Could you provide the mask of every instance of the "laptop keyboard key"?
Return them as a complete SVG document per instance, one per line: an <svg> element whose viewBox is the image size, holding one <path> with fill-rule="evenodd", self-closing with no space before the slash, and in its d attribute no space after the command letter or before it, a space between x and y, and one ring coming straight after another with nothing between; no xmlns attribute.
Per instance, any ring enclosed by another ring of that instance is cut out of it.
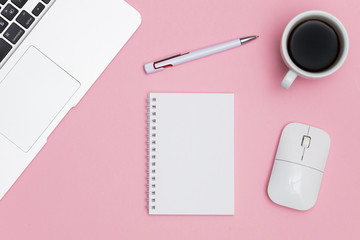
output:
<svg viewBox="0 0 360 240"><path fill-rule="evenodd" d="M28 0L11 0L11 2L19 8L21 8L25 5Z"/></svg>
<svg viewBox="0 0 360 240"><path fill-rule="evenodd" d="M35 20L35 18L33 17L28 13L24 10L23 10L16 19L16 21L26 29L28 29Z"/></svg>
<svg viewBox="0 0 360 240"><path fill-rule="evenodd" d="M39 16L44 9L45 7L42 3L38 3L34 9L33 8L32 14L36 15L34 16Z"/></svg>
<svg viewBox="0 0 360 240"><path fill-rule="evenodd" d="M18 12L18 11L13 5L9 4L8 3L4 9L3 9L1 13L4 17L10 21L15 17Z"/></svg>
<svg viewBox="0 0 360 240"><path fill-rule="evenodd" d="M48 4L50 1L51 0L41 0L45 3Z"/></svg>
<svg viewBox="0 0 360 240"><path fill-rule="evenodd" d="M11 50L12 48L12 46L4 40L5 39L0 38L0 62L2 62L2 61Z"/></svg>
<svg viewBox="0 0 360 240"><path fill-rule="evenodd" d="M15 23L12 23L9 28L8 28L4 34L4 37L11 42L11 43L16 44L20 38L21 38L25 31L19 26Z"/></svg>
<svg viewBox="0 0 360 240"><path fill-rule="evenodd" d="M0 33L2 33L8 25L8 22L1 17L0 18Z"/></svg>
<svg viewBox="0 0 360 240"><path fill-rule="evenodd" d="M8 0L0 0L0 4L4 5L7 1Z"/></svg>

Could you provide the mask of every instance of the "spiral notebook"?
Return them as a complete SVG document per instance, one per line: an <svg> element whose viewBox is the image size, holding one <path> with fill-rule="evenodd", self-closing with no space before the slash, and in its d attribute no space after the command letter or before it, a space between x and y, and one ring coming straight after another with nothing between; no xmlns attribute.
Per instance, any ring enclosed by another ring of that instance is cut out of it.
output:
<svg viewBox="0 0 360 240"><path fill-rule="evenodd" d="M205 94L183 93L150 93L148 97L148 127L149 131L148 136L149 179L148 204L149 214L172 215L234 215L234 94Z"/></svg>

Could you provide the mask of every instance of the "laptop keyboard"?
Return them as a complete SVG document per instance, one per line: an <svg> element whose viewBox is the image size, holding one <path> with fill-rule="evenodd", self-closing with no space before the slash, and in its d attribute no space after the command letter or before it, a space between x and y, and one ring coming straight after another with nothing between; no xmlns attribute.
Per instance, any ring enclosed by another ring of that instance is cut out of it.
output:
<svg viewBox="0 0 360 240"><path fill-rule="evenodd" d="M2 66L6 60L17 47L36 24L40 19L43 15L44 10L49 7L51 3L56 0L37 0L35 4L33 0L0 0L0 65ZM34 7L29 8L28 6L26 11L22 8L30 1Z"/></svg>

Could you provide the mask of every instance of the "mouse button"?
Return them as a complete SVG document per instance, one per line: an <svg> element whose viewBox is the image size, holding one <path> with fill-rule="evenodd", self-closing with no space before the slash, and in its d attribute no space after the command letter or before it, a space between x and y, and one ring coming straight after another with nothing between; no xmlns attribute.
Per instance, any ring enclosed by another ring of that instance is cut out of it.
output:
<svg viewBox="0 0 360 240"><path fill-rule="evenodd" d="M303 152L303 147L301 146L302 140L304 135L307 135L309 127L309 126L303 124L297 123L292 123L290 124L289 124L283 129L279 143L276 156L276 159L284 160L289 161L300 163Z"/></svg>
<svg viewBox="0 0 360 240"><path fill-rule="evenodd" d="M317 200L322 178L323 174L316 170L296 164L289 162L275 160L268 187L268 195L272 201L280 205L299 210L308 210L314 206Z"/></svg>
<svg viewBox="0 0 360 240"><path fill-rule="evenodd" d="M330 138L328 134L324 131L318 128L312 127L310 127L309 134L310 137L311 135L311 143L310 147L306 149L304 153L303 164L310 167L317 169L321 171L324 171L329 151L330 147Z"/></svg>

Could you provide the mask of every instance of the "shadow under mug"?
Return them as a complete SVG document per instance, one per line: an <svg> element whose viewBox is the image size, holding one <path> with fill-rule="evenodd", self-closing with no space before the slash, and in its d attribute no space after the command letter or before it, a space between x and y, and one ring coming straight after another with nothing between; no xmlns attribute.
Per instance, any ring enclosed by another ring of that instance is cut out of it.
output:
<svg viewBox="0 0 360 240"><path fill-rule="evenodd" d="M282 36L281 43L281 53L283 60L289 69L288 73L286 75L282 81L281 86L286 89L288 89L297 77L300 76L309 79L313 79L325 77L332 74L340 68L344 62L348 54L349 46L349 40L347 32L343 24L336 17L329 13L323 11L315 10L311 10L302 13L293 18L288 24L285 29ZM322 21L330 25L334 29L338 36L340 44L340 49L338 57L334 64L325 70L320 72L310 72L300 68L294 63L290 57L288 50L288 39L294 28L298 26L299 24L308 20L315 20L313 19Z"/></svg>

